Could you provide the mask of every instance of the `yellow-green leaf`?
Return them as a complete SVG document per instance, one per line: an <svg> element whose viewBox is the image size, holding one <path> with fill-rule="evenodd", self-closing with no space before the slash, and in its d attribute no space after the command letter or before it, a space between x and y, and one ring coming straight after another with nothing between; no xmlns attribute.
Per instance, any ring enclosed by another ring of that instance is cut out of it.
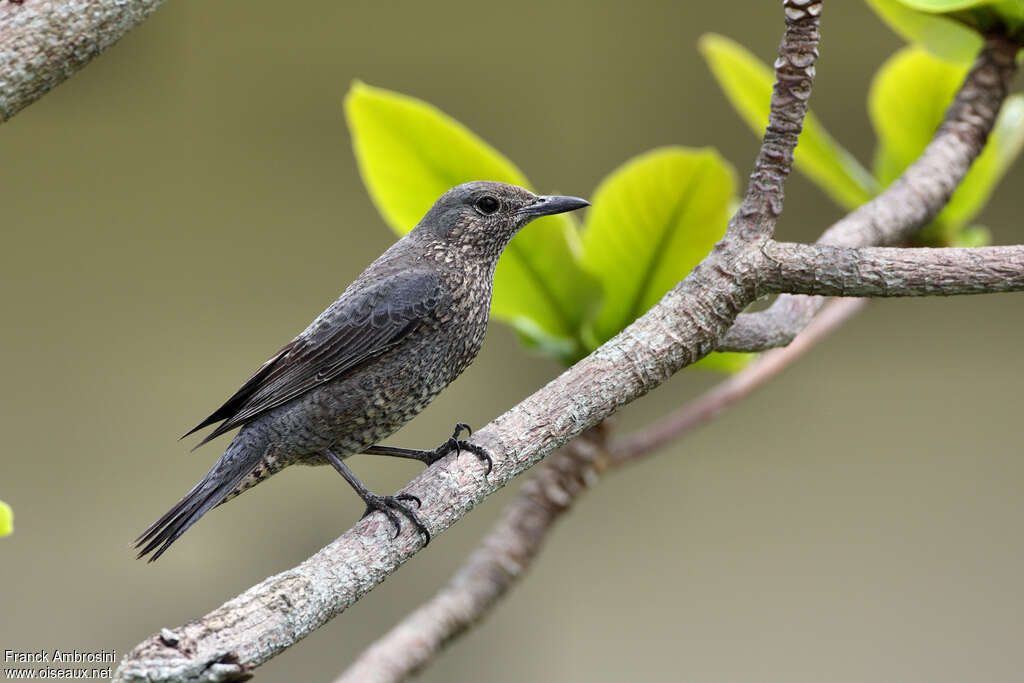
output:
<svg viewBox="0 0 1024 683"><path fill-rule="evenodd" d="M1024 23L1024 0L890 0L898 3L908 10L921 14L936 17L947 16L973 31L981 34L991 31L1008 29L1012 32L1019 30Z"/></svg>
<svg viewBox="0 0 1024 683"><path fill-rule="evenodd" d="M883 186L888 185L911 163L918 158L933 136L967 72L967 66L952 64L938 59L920 47L907 47L898 52L886 62L876 75L869 94L869 111L878 139L875 167L876 175ZM984 205L1000 179L1020 152L1024 143L1024 97L1016 95L1007 99L985 148L936 220L938 227L929 231L929 240L949 243L959 241L956 234Z"/></svg>
<svg viewBox="0 0 1024 683"><path fill-rule="evenodd" d="M938 57L961 63L971 63L982 47L982 38L978 32L960 22L944 16L920 11L909 6L900 0L866 0L872 8L887 25L909 42L921 44Z"/></svg>
<svg viewBox="0 0 1024 683"><path fill-rule="evenodd" d="M910 8L924 12L933 13L949 13L967 10L981 10L990 11L1000 18L1011 21L1024 19L1024 0L898 0L904 5Z"/></svg>
<svg viewBox="0 0 1024 683"><path fill-rule="evenodd" d="M770 101L774 79L772 70L741 45L721 35L705 33L697 43L715 78L734 107L755 134L762 135L767 127ZM847 208L853 208L869 200L878 190L873 178L853 156L835 141L812 112L808 112L795 154L796 167L818 185L837 203Z"/></svg>
<svg viewBox="0 0 1024 683"><path fill-rule="evenodd" d="M923 11L941 13L956 11L970 8L998 4L992 0L900 0L901 3L911 8Z"/></svg>
<svg viewBox="0 0 1024 683"><path fill-rule="evenodd" d="M736 188L735 172L713 149L691 149L680 147L668 147L654 150L633 159L611 173L599 186L593 195L593 206L587 216L583 236L583 262L600 280L605 296L594 320L592 345L597 345L612 337L661 299L665 293L686 276L724 234ZM717 369L734 369L744 361L729 354L715 354L706 362Z"/></svg>
<svg viewBox="0 0 1024 683"><path fill-rule="evenodd" d="M0 537L8 535L13 532L13 513L11 507L0 499Z"/></svg>
<svg viewBox="0 0 1024 683"><path fill-rule="evenodd" d="M530 187L527 178L514 164L463 125L425 101L355 81L345 99L345 111L360 172L373 201L388 224L401 236L413 228L437 199L452 186L474 180L494 180ZM568 214L541 218L524 228L509 245L496 268L492 315L513 325L528 342L565 359L579 354L578 332L600 294L595 280L578 265L579 237L577 225Z"/></svg>
<svg viewBox="0 0 1024 683"><path fill-rule="evenodd" d="M991 231L986 227L977 225L973 225L958 231L950 245L956 247L972 247L989 246L992 242L992 238Z"/></svg>

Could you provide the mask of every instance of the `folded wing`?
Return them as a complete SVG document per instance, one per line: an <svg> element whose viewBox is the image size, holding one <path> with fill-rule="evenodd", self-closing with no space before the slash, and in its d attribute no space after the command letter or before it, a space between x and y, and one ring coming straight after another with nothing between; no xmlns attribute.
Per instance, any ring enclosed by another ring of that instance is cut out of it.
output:
<svg viewBox="0 0 1024 683"><path fill-rule="evenodd" d="M330 307L308 328L271 358L225 403L184 436L217 422L222 422L195 447L197 447L327 382L337 378L369 358L376 356L397 344L430 315L440 305L444 292L439 276L429 271L409 271L387 277L350 295L346 293Z"/></svg>

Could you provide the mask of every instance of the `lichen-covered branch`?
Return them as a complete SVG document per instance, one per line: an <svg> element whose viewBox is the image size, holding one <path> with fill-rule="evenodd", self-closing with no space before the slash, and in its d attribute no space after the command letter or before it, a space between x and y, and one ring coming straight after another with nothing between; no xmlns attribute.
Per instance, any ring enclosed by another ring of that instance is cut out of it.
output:
<svg viewBox="0 0 1024 683"><path fill-rule="evenodd" d="M995 35L990 36L947 111L943 123L921 156L880 195L843 218L824 233L818 244L851 247L892 245L904 242L940 212L983 148L994 125L1016 70L1015 58L1019 46L1007 37ZM820 297L784 294L765 311L741 314L718 346L719 350L758 351L785 345L806 325L825 301Z"/></svg>
<svg viewBox="0 0 1024 683"><path fill-rule="evenodd" d="M443 532L476 505L548 454L614 413L619 407L644 395L680 369L708 354L740 310L756 298L755 262L764 259L757 246L743 243L717 251L652 309L603 346L475 434L471 440L491 453L495 465L487 477L477 459L449 457L429 467L402 490L423 500L417 514L433 536ZM204 617L148 639L128 653L115 674L115 681L224 681L239 677L286 649L345 610L422 548L422 537L407 526L399 537L392 539L390 523L380 515L370 515L300 565L263 581Z"/></svg>
<svg viewBox="0 0 1024 683"><path fill-rule="evenodd" d="M75 2L47 2L30 0L20 3L0 2L0 123L5 122L86 64L151 14L164 0L79 0Z"/></svg>

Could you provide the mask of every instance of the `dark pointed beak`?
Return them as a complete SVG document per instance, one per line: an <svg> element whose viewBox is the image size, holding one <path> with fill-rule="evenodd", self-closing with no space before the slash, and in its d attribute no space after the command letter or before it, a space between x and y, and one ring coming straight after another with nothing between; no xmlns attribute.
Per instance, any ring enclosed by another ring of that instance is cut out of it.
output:
<svg viewBox="0 0 1024 683"><path fill-rule="evenodd" d="M588 201L577 197L567 196L542 195L537 197L537 200L532 204L521 209L521 213L525 214L533 218L572 211L591 205Z"/></svg>

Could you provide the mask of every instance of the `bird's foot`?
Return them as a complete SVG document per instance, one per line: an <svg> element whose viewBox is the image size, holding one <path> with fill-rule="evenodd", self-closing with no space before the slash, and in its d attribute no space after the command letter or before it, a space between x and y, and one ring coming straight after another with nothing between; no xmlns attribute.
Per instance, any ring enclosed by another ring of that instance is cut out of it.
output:
<svg viewBox="0 0 1024 683"><path fill-rule="evenodd" d="M468 441L459 438L462 432L466 431L468 436L472 436L472 429L465 423L460 422L456 424L452 436L431 452L432 456L426 463L430 465L453 452L458 456L463 450L474 454L487 468L486 475L491 473L493 465L492 459L485 449Z"/></svg>
<svg viewBox="0 0 1024 683"><path fill-rule="evenodd" d="M363 452L367 454L382 455L417 460L429 466L451 453L459 454L463 451L472 453L487 466L487 475L492 471L492 459L485 449L479 446L459 438L463 431L468 432L467 436L472 433L468 425L464 423L458 423L451 437L435 449L421 450L378 445L368 447Z"/></svg>
<svg viewBox="0 0 1024 683"><path fill-rule="evenodd" d="M366 495L361 496L366 504L366 508L362 517L366 517L374 511L381 511L395 527L395 533L393 538L397 538L401 530L401 525L398 513L404 514L424 538L424 547L430 543L431 535L412 508L402 501L415 502L417 508L421 507L421 502L419 498L411 494L400 494L393 496L380 496L367 492Z"/></svg>

